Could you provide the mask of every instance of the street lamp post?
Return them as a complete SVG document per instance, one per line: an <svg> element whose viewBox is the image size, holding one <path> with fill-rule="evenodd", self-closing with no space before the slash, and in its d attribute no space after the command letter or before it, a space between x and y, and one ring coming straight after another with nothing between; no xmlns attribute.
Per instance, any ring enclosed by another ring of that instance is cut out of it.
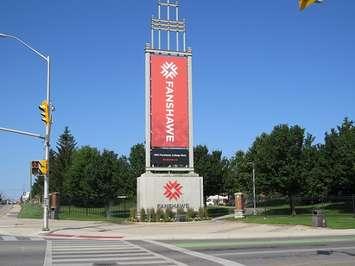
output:
<svg viewBox="0 0 355 266"><path fill-rule="evenodd" d="M0 33L0 38L9 38L14 39L19 42L26 47L36 54L44 60L46 61L47 65L47 71L46 92L46 99L49 105L49 113L51 118L52 106L50 100L50 57L44 55L19 38L15 36L7 34ZM49 206L48 191L49 188L48 183L48 176L49 170L46 174L44 177L44 192L43 207L44 211L43 216L43 231L49 231L48 220L48 210ZM48 169L49 169L49 157L50 137L51 123L51 119L47 124L46 122L45 131L44 143L45 151L45 159L48 163Z"/></svg>
<svg viewBox="0 0 355 266"><path fill-rule="evenodd" d="M252 171L253 187L253 214L256 215L256 193L255 178L255 162L248 162L250 163L247 163L252 165Z"/></svg>

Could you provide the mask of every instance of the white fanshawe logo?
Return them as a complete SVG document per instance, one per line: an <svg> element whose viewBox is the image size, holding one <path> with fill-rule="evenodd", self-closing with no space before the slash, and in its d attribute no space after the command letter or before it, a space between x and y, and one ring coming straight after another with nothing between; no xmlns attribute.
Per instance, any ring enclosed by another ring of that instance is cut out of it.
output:
<svg viewBox="0 0 355 266"><path fill-rule="evenodd" d="M161 73L165 79L174 79L178 74L177 69L178 71L178 67L172 62L168 63L169 62L165 62L165 63L161 65L161 69L162 69Z"/></svg>

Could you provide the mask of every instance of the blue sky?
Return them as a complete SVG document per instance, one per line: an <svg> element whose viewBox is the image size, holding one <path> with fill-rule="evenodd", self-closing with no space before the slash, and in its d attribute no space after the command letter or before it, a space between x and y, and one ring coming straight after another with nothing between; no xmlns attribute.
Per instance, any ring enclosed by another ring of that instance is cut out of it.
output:
<svg viewBox="0 0 355 266"><path fill-rule="evenodd" d="M347 0L325 0L323 4L310 7L303 12L298 11L296 0L254 1L225 0L221 1L181 0L181 17L187 18L188 34L188 43L193 49L194 144L205 144L211 149L221 149L227 157L241 149L246 150L258 134L268 132L278 123L299 124L316 137L316 142L322 142L324 133L339 124L345 116L355 119L355 2ZM128 154L131 146L144 140L144 45L149 39L149 23L152 14L156 14L156 0L134 1L130 0L78 1L0 0L0 32L16 35L52 58L52 80L53 102L55 106L52 145L68 125L79 145L91 145L101 149L106 148L121 154ZM45 96L45 80L46 70L44 61L11 39L0 39L0 126L42 133L44 129L37 106ZM37 139L0 132L0 190L13 198L28 188L29 162L43 157L43 143Z"/></svg>

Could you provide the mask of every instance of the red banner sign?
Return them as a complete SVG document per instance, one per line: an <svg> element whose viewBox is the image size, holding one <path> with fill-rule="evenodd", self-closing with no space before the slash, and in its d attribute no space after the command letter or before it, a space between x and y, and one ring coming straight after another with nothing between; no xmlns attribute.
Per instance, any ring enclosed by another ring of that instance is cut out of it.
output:
<svg viewBox="0 0 355 266"><path fill-rule="evenodd" d="M188 80L187 57L164 56L158 55L151 55L151 147L162 147L187 148L189 144L188 113Z"/></svg>

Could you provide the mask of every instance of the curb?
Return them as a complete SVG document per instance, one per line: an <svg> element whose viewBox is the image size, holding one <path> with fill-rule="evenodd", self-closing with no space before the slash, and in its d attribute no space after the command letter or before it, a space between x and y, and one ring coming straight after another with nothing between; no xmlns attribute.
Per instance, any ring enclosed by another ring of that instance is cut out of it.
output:
<svg viewBox="0 0 355 266"><path fill-rule="evenodd" d="M50 233L44 236L42 236L46 239L77 239L96 240L119 240L123 239L123 236L111 236L93 235L85 235L67 234L62 234Z"/></svg>

